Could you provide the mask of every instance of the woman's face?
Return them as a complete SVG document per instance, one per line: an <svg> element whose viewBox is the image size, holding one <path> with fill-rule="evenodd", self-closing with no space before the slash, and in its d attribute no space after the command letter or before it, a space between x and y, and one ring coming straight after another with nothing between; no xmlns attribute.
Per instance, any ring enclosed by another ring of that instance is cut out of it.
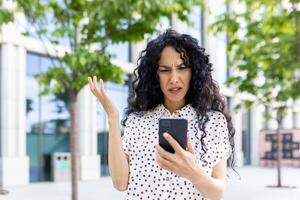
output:
<svg viewBox="0 0 300 200"><path fill-rule="evenodd" d="M185 105L185 97L189 88L190 81L191 77L191 68L184 65L179 53L172 47L165 47L161 53L160 59L158 65L158 70L157 72L161 89L164 95L164 103L167 108L175 109L179 109Z"/></svg>

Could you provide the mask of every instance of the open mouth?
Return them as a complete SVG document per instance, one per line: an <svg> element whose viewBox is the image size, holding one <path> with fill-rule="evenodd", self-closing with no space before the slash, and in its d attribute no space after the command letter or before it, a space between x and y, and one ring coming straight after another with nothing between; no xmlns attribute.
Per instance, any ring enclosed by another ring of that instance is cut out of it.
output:
<svg viewBox="0 0 300 200"><path fill-rule="evenodd" d="M177 93L183 88L179 87L176 87L168 89L169 92L173 93Z"/></svg>

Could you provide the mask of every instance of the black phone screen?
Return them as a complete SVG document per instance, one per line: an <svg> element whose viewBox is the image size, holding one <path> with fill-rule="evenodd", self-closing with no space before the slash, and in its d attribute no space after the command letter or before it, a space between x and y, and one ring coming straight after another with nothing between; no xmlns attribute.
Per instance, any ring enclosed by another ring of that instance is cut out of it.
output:
<svg viewBox="0 0 300 200"><path fill-rule="evenodd" d="M187 143L187 125L188 123L186 119L178 118L163 118L159 119L159 145L167 151L173 153L174 153L174 149L172 147L166 140L163 136L163 133L168 132L179 144L183 149L186 149Z"/></svg>

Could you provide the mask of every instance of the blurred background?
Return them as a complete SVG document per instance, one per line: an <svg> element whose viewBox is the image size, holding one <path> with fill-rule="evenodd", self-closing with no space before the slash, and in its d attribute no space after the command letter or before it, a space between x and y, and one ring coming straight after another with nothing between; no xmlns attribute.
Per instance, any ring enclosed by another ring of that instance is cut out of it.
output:
<svg viewBox="0 0 300 200"><path fill-rule="evenodd" d="M121 199L123 194L113 189L109 176L107 151L108 137L108 126L105 112L86 86L88 76L96 75L104 79L106 90L122 116L126 107L133 72L140 54L149 40L168 28L172 28L178 32L192 35L210 56L214 71L214 79L219 83L221 92L232 115L235 131L235 149L236 169L240 175L230 171L230 183L224 199L270 199L292 200L300 197L300 99L300 4L298 0L256 0L252 1L242 0L229 1L223 0L213 0L169 1L165 0L141 1L119 0L71 1L1 0L0 17L0 189L0 199L69 199L70 194L69 182L71 175L70 134L73 126L77 128L77 149L79 189L79 196L83 199ZM279 154L280 160L280 168L275 164ZM96 194L90 197L91 192Z"/></svg>

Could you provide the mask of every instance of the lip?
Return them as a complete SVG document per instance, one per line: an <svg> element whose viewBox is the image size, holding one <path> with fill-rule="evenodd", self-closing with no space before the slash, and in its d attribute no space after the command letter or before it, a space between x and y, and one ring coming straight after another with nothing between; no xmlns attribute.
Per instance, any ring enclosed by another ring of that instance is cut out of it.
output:
<svg viewBox="0 0 300 200"><path fill-rule="evenodd" d="M179 94L177 93L181 92L182 88L180 87L173 87L167 90L172 94Z"/></svg>

